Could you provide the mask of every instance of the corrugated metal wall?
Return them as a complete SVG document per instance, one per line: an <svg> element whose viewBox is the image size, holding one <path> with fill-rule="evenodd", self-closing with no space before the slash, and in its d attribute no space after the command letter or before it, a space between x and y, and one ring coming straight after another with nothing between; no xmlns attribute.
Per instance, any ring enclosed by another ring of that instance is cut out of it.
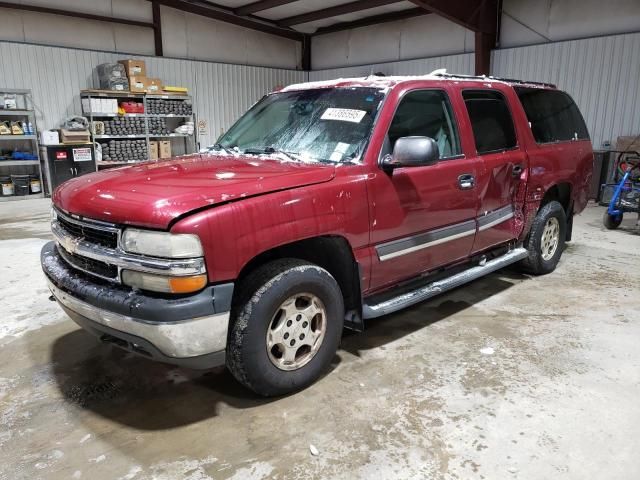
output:
<svg viewBox="0 0 640 480"><path fill-rule="evenodd" d="M610 141L614 146L618 136L640 134L640 33L635 33L514 48L494 51L492 56L493 74L499 76L550 82L571 94L583 113L595 148L600 149L604 141Z"/></svg>
<svg viewBox="0 0 640 480"><path fill-rule="evenodd" d="M96 65L121 59L122 55L110 53L31 45L6 42L0 42L0 87L31 89L38 109L37 122L40 129L57 128L62 120L68 116L81 114L79 90L98 86L94 71ZM168 84L187 86L194 98L194 107L199 119L206 119L208 123L208 135L200 138L201 144L206 146L216 139L222 129L226 129L251 105L263 95L278 86L305 81L307 76L306 72L289 70L152 57L137 57L145 60L147 65L147 75L160 78Z"/></svg>
<svg viewBox="0 0 640 480"><path fill-rule="evenodd" d="M474 68L474 57L473 53L454 55L384 63L351 67L345 67L332 69L312 71L308 73L310 81L326 80L336 78L340 78L359 77L368 75L372 73L382 72L386 75L418 75L427 74L437 69L445 68L450 72L466 74L473 74Z"/></svg>

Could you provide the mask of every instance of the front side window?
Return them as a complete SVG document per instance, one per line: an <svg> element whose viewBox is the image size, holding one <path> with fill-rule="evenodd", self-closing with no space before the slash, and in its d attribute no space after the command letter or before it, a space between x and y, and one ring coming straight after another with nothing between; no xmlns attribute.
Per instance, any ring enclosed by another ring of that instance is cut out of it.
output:
<svg viewBox="0 0 640 480"><path fill-rule="evenodd" d="M398 138L410 136L425 136L433 138L438 145L440 158L454 157L461 153L457 129L448 98L445 92L440 90L420 90L407 93L402 99L399 105L389 128L385 153L391 153Z"/></svg>
<svg viewBox="0 0 640 480"><path fill-rule="evenodd" d="M462 92L466 107L471 121L476 147L478 154L484 154L506 150L516 147L517 143L513 120L505 98L500 92L489 90L467 90Z"/></svg>
<svg viewBox="0 0 640 480"><path fill-rule="evenodd" d="M515 90L521 102L530 125L536 143L551 143L582 139L589 139L588 132L582 116L577 106L570 96L561 91L535 88L516 87Z"/></svg>
<svg viewBox="0 0 640 480"><path fill-rule="evenodd" d="M247 154L281 153L290 158L306 161L343 162L356 162L360 160L369 139L375 118L384 96L384 92L374 88L324 88L277 93L266 96L237 121L218 141L217 145L221 148Z"/></svg>

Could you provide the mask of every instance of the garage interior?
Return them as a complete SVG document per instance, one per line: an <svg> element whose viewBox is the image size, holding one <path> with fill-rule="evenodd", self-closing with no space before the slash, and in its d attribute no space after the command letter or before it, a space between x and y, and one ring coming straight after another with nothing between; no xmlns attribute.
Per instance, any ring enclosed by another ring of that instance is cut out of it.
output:
<svg viewBox="0 0 640 480"><path fill-rule="evenodd" d="M640 152L640 3L636 0L609 2L561 0L530 2L523 0L325 0L215 0L13 0L0 2L0 122L10 133L0 134L0 307L5 313L0 332L0 479L255 479L362 478L435 479L640 478L640 405L640 324L633 312L639 310L640 227L636 213L626 213L618 229L606 229L601 221L623 172L618 166ZM68 318L50 296L40 263L40 249L51 239L51 194L64 180L148 160L156 162L207 148L262 96L288 85L350 77L424 75L439 69L462 75L482 75L550 83L572 95L584 117L595 153L589 205L573 222L573 237L554 273L537 277L506 268L403 311L368 321L363 333L346 332L328 373L303 391L283 397L262 398L243 388L224 367L202 372L151 361L96 340ZM120 73L118 82L99 68L103 64Z"/></svg>

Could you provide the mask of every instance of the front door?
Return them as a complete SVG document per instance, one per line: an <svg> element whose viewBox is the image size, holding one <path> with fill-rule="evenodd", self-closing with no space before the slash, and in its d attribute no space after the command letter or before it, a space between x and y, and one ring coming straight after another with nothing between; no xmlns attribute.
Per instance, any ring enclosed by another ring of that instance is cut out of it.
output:
<svg viewBox="0 0 640 480"><path fill-rule="evenodd" d="M463 157L456 120L446 91L439 89L411 90L404 95L390 124L380 158L392 153L396 139L408 136L428 136L437 141L441 160L435 165L397 168L391 172L379 172L368 185L372 200L372 215L371 238L375 251L370 287L373 290L382 288L464 258L469 254L475 237L476 227L477 194L474 181L477 174L477 159Z"/></svg>
<svg viewBox="0 0 640 480"><path fill-rule="evenodd" d="M473 247L474 254L518 237L519 232L518 211L518 196L524 195L525 183L520 179L527 167L527 154L519 147L512 117L505 95L495 89L463 90L462 94L473 132L475 151L470 152L469 156L478 156L478 175L476 181L478 200L478 210L477 214L478 230Z"/></svg>

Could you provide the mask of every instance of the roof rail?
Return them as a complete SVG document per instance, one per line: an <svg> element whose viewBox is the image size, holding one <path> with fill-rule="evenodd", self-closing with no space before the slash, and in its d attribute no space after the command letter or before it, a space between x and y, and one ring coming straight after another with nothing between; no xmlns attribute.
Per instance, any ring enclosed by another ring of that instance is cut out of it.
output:
<svg viewBox="0 0 640 480"><path fill-rule="evenodd" d="M503 81L509 83L525 85L538 85L551 88L558 88L555 84L544 82L529 81L523 80L506 78L502 77L488 76L480 76L459 74L455 74L443 73L437 71L431 74L433 75L450 78L455 78L476 79L480 80L487 79Z"/></svg>

